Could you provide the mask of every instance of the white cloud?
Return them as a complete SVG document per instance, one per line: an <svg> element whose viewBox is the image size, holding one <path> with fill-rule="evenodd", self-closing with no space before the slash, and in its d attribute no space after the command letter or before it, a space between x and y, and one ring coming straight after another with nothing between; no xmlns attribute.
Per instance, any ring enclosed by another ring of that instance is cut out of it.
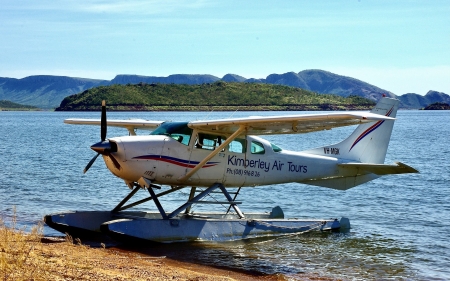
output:
<svg viewBox="0 0 450 281"><path fill-rule="evenodd" d="M208 5L208 0L196 0L192 1L184 0L109 0L86 0L82 1L76 0L69 0L61 1L45 0L32 2L28 1L14 0L5 0L5 3L2 2L2 11L54 11L77 12L120 14L151 14L172 12L176 10L191 9L197 9Z"/></svg>
<svg viewBox="0 0 450 281"><path fill-rule="evenodd" d="M70 1L69 7L74 10L77 11L93 13L126 14L155 14L172 12L176 10L189 9L194 9L202 7L205 5L205 1L201 0L194 1L168 0L133 0L135 1L117 0L110 1L102 0L91 0L89 1Z"/></svg>

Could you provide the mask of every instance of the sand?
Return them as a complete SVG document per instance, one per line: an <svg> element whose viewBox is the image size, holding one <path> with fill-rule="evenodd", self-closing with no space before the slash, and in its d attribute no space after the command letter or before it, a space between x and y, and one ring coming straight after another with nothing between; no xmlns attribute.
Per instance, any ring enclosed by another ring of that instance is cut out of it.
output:
<svg viewBox="0 0 450 281"><path fill-rule="evenodd" d="M100 247L94 248L66 238L42 238L38 241L31 239L20 240L15 237L16 245L12 239L7 245L0 248L0 279L5 280L194 280L198 281L221 280L286 280L283 276L273 275L257 275L223 269L173 260L163 256L151 256L121 249Z"/></svg>

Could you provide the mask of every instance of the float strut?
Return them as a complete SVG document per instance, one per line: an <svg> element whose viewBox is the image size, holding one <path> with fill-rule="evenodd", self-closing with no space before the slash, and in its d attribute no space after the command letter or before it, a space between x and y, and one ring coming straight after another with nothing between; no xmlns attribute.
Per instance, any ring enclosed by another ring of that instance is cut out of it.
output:
<svg viewBox="0 0 450 281"><path fill-rule="evenodd" d="M240 210L236 204L233 204L233 200L230 195L226 189L223 185L220 185L220 188L221 190L236 212L241 219L245 218L243 213Z"/></svg>
<svg viewBox="0 0 450 281"><path fill-rule="evenodd" d="M120 211L122 206L132 197L133 197L136 192L140 189L140 186L137 185L116 207L111 211L114 213Z"/></svg>
<svg viewBox="0 0 450 281"><path fill-rule="evenodd" d="M167 219L169 218L165 212L159 200L153 190L152 187L148 187L148 190L150 194L153 199L154 202L163 218L163 219Z"/></svg>
<svg viewBox="0 0 450 281"><path fill-rule="evenodd" d="M240 186L234 196L232 201L235 201L241 189L241 188ZM227 210L226 214L227 214L229 213L232 206L233 205L230 205Z"/></svg>
<svg viewBox="0 0 450 281"><path fill-rule="evenodd" d="M150 197L143 199L140 200L125 206L121 207L119 211L121 211L139 205L148 201L154 200L153 199L150 195ZM184 188L185 187L181 186L179 187L173 188L169 190L156 194L156 197L158 197L174 192Z"/></svg>
<svg viewBox="0 0 450 281"><path fill-rule="evenodd" d="M192 201L192 199L193 199L195 195L196 187L191 187L190 195L189 196L189 200L187 201ZM188 206L186 209L185 214L188 214L190 211L192 206Z"/></svg>
<svg viewBox="0 0 450 281"><path fill-rule="evenodd" d="M199 194L175 210L172 213L168 215L168 218L172 218L176 216L184 210L191 206L193 204L197 202L214 190L223 185L216 183Z"/></svg>

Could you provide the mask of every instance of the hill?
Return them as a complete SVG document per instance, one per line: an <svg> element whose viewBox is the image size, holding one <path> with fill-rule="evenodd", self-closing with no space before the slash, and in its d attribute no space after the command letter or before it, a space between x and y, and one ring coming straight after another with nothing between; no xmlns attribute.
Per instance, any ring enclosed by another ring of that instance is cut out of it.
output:
<svg viewBox="0 0 450 281"><path fill-rule="evenodd" d="M437 103L450 103L450 96L444 93L435 91L430 91L424 96L422 96L414 94L409 93L398 97L401 103L402 108L413 109L423 108L430 104Z"/></svg>
<svg viewBox="0 0 450 281"><path fill-rule="evenodd" d="M273 74L261 79L243 77L236 74L228 74L220 78L212 75L180 74L171 75L164 77L133 75L117 75L113 80L102 80L43 75L26 77L21 79L9 78L0 78L0 99L13 101L17 103L34 105L43 108L56 108L65 97L99 86L135 84L141 83L176 84L198 85L220 81L270 84L291 86L312 91L321 94L333 94L345 97L355 95L376 101L384 94L391 97L396 97L400 99L402 108L418 109L435 102L448 102L450 96L436 91L431 91L425 96L412 93L401 96L397 96L388 91L354 78L344 76L321 70L304 70L298 73L292 72L281 74Z"/></svg>
<svg viewBox="0 0 450 281"><path fill-rule="evenodd" d="M67 96L81 92L87 89L101 85L108 85L110 81L60 76L39 75L37 76L31 76L20 79L10 78L0 78L0 100L8 100L16 103L27 104L47 109L54 108L59 105L62 100Z"/></svg>
<svg viewBox="0 0 450 281"><path fill-rule="evenodd" d="M265 83L286 85L298 87L319 93L323 93L334 94L346 97L346 96L355 95L374 100L378 100L384 94L390 97L395 97L395 94L354 78L339 75L329 72L321 70L305 70L298 73L291 72L279 75L280 74L271 74L265 79Z"/></svg>
<svg viewBox="0 0 450 281"><path fill-rule="evenodd" d="M374 102L357 96L343 97L335 95L327 95L319 94L298 88L280 85L259 84L217 81L213 83L188 85L184 84L148 84L144 83L123 85L102 86L90 89L78 94L66 97L56 111L83 111L100 110L101 99L107 100L108 110L121 110L125 111L134 110L238 110L326 110L367 109L373 107Z"/></svg>
<svg viewBox="0 0 450 281"><path fill-rule="evenodd" d="M26 105L23 105L11 102L11 101L4 100L0 100L0 111L23 111L40 110L38 107Z"/></svg>

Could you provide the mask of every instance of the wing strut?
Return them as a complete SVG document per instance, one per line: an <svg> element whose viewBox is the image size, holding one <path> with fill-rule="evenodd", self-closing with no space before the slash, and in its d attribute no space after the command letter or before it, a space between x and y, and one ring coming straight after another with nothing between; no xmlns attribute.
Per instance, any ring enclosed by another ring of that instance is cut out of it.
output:
<svg viewBox="0 0 450 281"><path fill-rule="evenodd" d="M188 179L200 169L211 159L220 152L232 141L237 137L246 129L246 125L240 125L239 129L236 131L229 137L218 147L214 150L198 164L190 171L184 176L178 179L180 182L184 182L188 180Z"/></svg>

